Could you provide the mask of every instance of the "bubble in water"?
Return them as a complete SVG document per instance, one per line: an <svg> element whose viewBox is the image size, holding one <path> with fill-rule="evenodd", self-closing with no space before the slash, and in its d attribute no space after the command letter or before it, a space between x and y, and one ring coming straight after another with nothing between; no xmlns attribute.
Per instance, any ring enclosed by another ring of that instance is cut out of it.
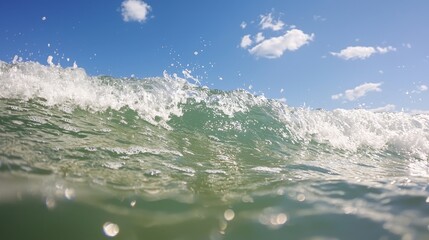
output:
<svg viewBox="0 0 429 240"><path fill-rule="evenodd" d="M234 211L230 209L229 209L224 212L224 216L225 220L230 221L234 219L235 215Z"/></svg>
<svg viewBox="0 0 429 240"><path fill-rule="evenodd" d="M109 222L105 222L103 226L103 230L106 236L111 237L115 237L119 232L119 226L117 224Z"/></svg>
<svg viewBox="0 0 429 240"><path fill-rule="evenodd" d="M225 220L221 220L219 224L220 231L224 233L224 232L226 229L228 225L228 224Z"/></svg>

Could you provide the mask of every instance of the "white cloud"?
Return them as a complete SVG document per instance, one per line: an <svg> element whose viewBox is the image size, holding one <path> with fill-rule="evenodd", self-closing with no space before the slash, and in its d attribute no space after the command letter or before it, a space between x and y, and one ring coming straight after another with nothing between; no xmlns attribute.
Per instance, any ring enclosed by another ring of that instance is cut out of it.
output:
<svg viewBox="0 0 429 240"><path fill-rule="evenodd" d="M260 57L271 58L269 59L277 58L283 55L286 50L290 51L294 51L313 40L314 34L309 35L305 33L298 29L294 29L287 31L284 35L267 39L258 44L249 50L250 53L256 56Z"/></svg>
<svg viewBox="0 0 429 240"><path fill-rule="evenodd" d="M123 20L127 22L132 21L142 22L146 21L148 15L151 8L148 4L141 0L126 0L122 2L121 7L122 14L123 18Z"/></svg>
<svg viewBox="0 0 429 240"><path fill-rule="evenodd" d="M243 36L241 41L240 46L242 48L246 48L250 46L251 44L252 46L252 41L250 37L250 34Z"/></svg>
<svg viewBox="0 0 429 240"><path fill-rule="evenodd" d="M240 25L241 28L244 29L247 27L247 23L243 21Z"/></svg>
<svg viewBox="0 0 429 240"><path fill-rule="evenodd" d="M376 48L378 52L378 53L383 54L388 53L386 52L396 51L396 48L395 48L391 46L387 46L389 47L381 48L383 47L378 47Z"/></svg>
<svg viewBox="0 0 429 240"><path fill-rule="evenodd" d="M337 100L343 97L343 94L341 93L337 94L333 95L332 94L331 99L336 100Z"/></svg>
<svg viewBox="0 0 429 240"><path fill-rule="evenodd" d="M410 49L411 47L412 49L412 45L409 43L403 43L402 46Z"/></svg>
<svg viewBox="0 0 429 240"><path fill-rule="evenodd" d="M343 93L336 94L331 96L331 99L336 100L344 98L345 99L351 101L353 101L364 96L369 92L376 91L376 92L380 92L381 90L380 85L381 87L382 83L365 83L363 84L358 86L353 89L349 89L347 90Z"/></svg>
<svg viewBox="0 0 429 240"><path fill-rule="evenodd" d="M417 88L422 92L423 92L428 90L428 86L424 85L421 85Z"/></svg>
<svg viewBox="0 0 429 240"><path fill-rule="evenodd" d="M384 54L391 51L396 51L396 48L389 46L384 48L380 47L376 47L376 48L372 47L358 46L351 46L344 49L343 49L339 52L331 52L331 55L347 60L354 59L365 59L376 53Z"/></svg>
<svg viewBox="0 0 429 240"><path fill-rule="evenodd" d="M371 109L369 109L369 111L376 112L391 112L395 110L396 108L396 106L392 104L387 104L387 105L382 107Z"/></svg>
<svg viewBox="0 0 429 240"><path fill-rule="evenodd" d="M280 20L273 20L272 15L272 13L267 14L269 15L262 15L260 16L261 20L259 24L261 27L261 29L271 29L274 31L278 31L282 29L285 24Z"/></svg>
<svg viewBox="0 0 429 240"><path fill-rule="evenodd" d="M315 21L321 21L322 22L326 21L326 18L319 15L313 15L314 22Z"/></svg>
<svg viewBox="0 0 429 240"><path fill-rule="evenodd" d="M255 43L259 43L265 39L265 37L264 37L262 32L259 32L255 37Z"/></svg>
<svg viewBox="0 0 429 240"><path fill-rule="evenodd" d="M347 47L347 48L340 51L339 53L331 52L331 55L336 56L342 58L346 60L359 58L360 59L364 59L369 57L377 51L372 47L368 47L356 46L354 47Z"/></svg>

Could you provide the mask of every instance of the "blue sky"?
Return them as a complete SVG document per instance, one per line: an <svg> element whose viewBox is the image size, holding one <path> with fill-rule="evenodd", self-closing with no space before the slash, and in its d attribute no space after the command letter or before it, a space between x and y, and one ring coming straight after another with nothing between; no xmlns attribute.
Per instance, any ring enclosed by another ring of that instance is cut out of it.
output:
<svg viewBox="0 0 429 240"><path fill-rule="evenodd" d="M11 62L16 54L25 61L37 61L46 65L48 56L53 56L53 63L69 68L75 62L90 75L110 75L118 77L134 76L139 78L161 76L164 69L171 74L176 73L192 82L194 78L210 88L229 90L243 88L254 94L264 94L267 98L285 99L288 105L296 107L305 106L330 109L339 108L350 108L385 109L393 111L429 111L429 105L429 13L429 1L371 0L355 1L325 0L315 1L256 0L240 1L223 0L209 1L186 0L178 1L144 0L93 0L89 1L15 0L0 2L0 61Z"/></svg>

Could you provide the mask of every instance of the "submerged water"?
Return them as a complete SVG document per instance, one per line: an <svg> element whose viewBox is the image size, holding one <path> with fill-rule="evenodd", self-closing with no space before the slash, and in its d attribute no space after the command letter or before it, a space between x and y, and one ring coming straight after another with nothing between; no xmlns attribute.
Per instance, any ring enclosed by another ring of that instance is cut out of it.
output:
<svg viewBox="0 0 429 240"><path fill-rule="evenodd" d="M24 62L11 64L0 62L0 221L1 239L303 239L429 239L429 115L385 112L377 113L365 110L315 110L289 107L281 102L250 94L242 90L228 92L213 90L193 85L173 75L147 79L119 79L108 77L90 77L81 69L42 66L38 63Z"/></svg>

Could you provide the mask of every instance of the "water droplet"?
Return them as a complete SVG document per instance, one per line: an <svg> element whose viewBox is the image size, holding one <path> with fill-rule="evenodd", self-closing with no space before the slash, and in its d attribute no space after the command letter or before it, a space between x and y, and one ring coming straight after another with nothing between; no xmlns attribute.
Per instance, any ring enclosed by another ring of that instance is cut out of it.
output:
<svg viewBox="0 0 429 240"><path fill-rule="evenodd" d="M254 201L252 197L248 195L246 195L242 197L242 202L247 203L253 203Z"/></svg>
<svg viewBox="0 0 429 240"><path fill-rule="evenodd" d="M224 232L226 229L228 225L226 221L222 220L221 220L219 224L220 231Z"/></svg>
<svg viewBox="0 0 429 240"><path fill-rule="evenodd" d="M235 215L234 211L230 209L229 209L224 212L224 216L225 220L230 221L234 219Z"/></svg>
<svg viewBox="0 0 429 240"><path fill-rule="evenodd" d="M306 199L305 195L301 193L302 194L298 194L297 196L297 200L301 202L302 202Z"/></svg>
<svg viewBox="0 0 429 240"><path fill-rule="evenodd" d="M66 188L65 192L64 193L65 197L69 200L71 200L75 198L76 194L75 195L75 190L72 188Z"/></svg>
<svg viewBox="0 0 429 240"><path fill-rule="evenodd" d="M48 208L48 209L52 209L55 208L56 204L56 203L55 199L51 197L47 197L45 201L45 203Z"/></svg>
<svg viewBox="0 0 429 240"><path fill-rule="evenodd" d="M273 208L267 208L265 209L264 209L262 214L260 215L258 221L262 224L274 229L279 227L284 224L288 221L288 217L286 213L280 212L277 210Z"/></svg>
<svg viewBox="0 0 429 240"><path fill-rule="evenodd" d="M105 222L103 226L103 230L106 236L111 237L115 237L119 232L119 226L116 224L109 222Z"/></svg>
<svg viewBox="0 0 429 240"><path fill-rule="evenodd" d="M272 215L270 219L270 223L274 226L279 225L283 225L287 220L287 215L283 213L281 213L277 215Z"/></svg>

